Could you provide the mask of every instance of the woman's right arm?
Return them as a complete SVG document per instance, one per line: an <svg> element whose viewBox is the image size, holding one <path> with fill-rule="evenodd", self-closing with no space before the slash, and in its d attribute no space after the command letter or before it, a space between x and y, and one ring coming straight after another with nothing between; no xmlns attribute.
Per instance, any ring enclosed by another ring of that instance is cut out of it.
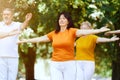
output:
<svg viewBox="0 0 120 80"><path fill-rule="evenodd" d="M31 42L32 43L45 42L50 42L50 40L47 35L46 35L39 37L30 39L26 39L20 40L17 42L18 44L23 43Z"/></svg>

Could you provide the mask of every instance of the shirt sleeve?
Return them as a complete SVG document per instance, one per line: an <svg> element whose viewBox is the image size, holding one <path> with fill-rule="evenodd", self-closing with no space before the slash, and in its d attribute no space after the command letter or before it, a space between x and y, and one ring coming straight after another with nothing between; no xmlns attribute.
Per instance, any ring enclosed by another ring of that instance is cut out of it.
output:
<svg viewBox="0 0 120 80"><path fill-rule="evenodd" d="M47 36L50 40L51 42L53 40L53 36L54 32L53 30L52 32L48 33Z"/></svg>
<svg viewBox="0 0 120 80"><path fill-rule="evenodd" d="M92 35L94 41L96 42L98 38L98 36L94 35Z"/></svg>
<svg viewBox="0 0 120 80"><path fill-rule="evenodd" d="M71 29L75 38L76 36L77 38L76 33L78 29L76 28L71 28Z"/></svg>

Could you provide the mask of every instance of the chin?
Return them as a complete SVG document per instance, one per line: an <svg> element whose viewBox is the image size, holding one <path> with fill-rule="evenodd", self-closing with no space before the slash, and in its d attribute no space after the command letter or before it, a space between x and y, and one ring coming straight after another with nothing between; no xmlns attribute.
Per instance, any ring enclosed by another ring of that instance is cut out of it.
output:
<svg viewBox="0 0 120 80"><path fill-rule="evenodd" d="M10 24L12 22L10 21L5 21L4 20L5 24Z"/></svg>

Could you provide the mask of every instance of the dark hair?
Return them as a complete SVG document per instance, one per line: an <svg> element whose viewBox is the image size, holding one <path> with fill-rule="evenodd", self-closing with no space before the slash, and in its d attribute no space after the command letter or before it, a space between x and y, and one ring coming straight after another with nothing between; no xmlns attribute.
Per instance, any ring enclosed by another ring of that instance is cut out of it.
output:
<svg viewBox="0 0 120 80"><path fill-rule="evenodd" d="M69 13L67 12L61 12L58 16L56 29L55 32L56 33L58 33L60 30L59 19L61 15L65 15L64 16L68 21L69 22L67 26L67 29L72 28L74 28L74 25L71 17Z"/></svg>

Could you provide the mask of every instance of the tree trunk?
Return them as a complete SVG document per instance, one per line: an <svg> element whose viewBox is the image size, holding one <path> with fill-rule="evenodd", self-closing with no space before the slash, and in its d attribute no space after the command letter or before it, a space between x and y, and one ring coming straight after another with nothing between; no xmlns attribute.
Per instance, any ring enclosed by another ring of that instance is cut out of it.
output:
<svg viewBox="0 0 120 80"><path fill-rule="evenodd" d="M120 80L120 61L113 61L112 64L112 80Z"/></svg>
<svg viewBox="0 0 120 80"><path fill-rule="evenodd" d="M27 53L22 53L21 55L24 63L26 72L25 71L26 76L26 80L34 80L34 67L36 56L36 54L34 48L28 48L28 53L26 54Z"/></svg>
<svg viewBox="0 0 120 80"><path fill-rule="evenodd" d="M119 47L120 40L116 42L116 44L117 52L115 61L112 62L112 80L120 80L120 45ZM120 37L120 35L117 36Z"/></svg>

